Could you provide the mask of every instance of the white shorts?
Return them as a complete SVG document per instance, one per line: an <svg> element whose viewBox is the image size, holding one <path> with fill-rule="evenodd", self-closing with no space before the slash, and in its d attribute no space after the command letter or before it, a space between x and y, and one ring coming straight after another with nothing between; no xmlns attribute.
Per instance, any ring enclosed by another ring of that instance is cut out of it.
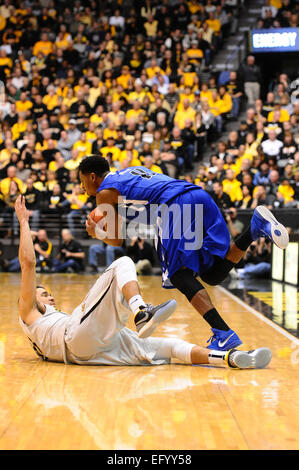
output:
<svg viewBox="0 0 299 470"><path fill-rule="evenodd" d="M72 313L70 322L66 330L65 338L67 358L70 363L93 365L134 365L167 364L172 360L174 349L183 350L188 363L193 345L178 339L150 338L142 339L133 331L125 326L131 312L121 290L123 284L120 280L120 273L126 273L126 282L137 280L135 265L129 257L122 257L112 263L94 284L81 304Z"/></svg>

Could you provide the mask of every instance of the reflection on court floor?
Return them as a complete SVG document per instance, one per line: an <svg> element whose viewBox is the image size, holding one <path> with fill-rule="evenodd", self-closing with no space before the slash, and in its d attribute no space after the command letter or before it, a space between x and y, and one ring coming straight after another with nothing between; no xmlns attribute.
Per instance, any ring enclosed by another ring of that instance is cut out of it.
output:
<svg viewBox="0 0 299 470"><path fill-rule="evenodd" d="M226 282L224 285L229 291L274 322L295 336L299 337L299 292L298 287L271 280L241 280Z"/></svg>

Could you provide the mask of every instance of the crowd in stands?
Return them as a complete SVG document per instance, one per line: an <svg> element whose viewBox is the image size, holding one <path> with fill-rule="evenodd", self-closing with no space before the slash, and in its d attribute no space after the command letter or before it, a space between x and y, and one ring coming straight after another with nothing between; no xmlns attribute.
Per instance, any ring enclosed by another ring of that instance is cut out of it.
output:
<svg viewBox="0 0 299 470"><path fill-rule="evenodd" d="M82 158L90 154L99 154L108 159L112 171L140 165L176 178L186 179L210 192L221 209L251 209L262 203L270 207L299 207L299 136L298 132L299 100L294 99L290 85L293 78L284 73L274 78L264 98L260 85L260 69L251 55L239 69L232 71L224 78L212 72L211 62L227 36L237 33L239 8L238 0L108 0L104 1L80 0L69 2L62 0L3 0L0 6L0 226L8 216L12 220L10 230L2 232L3 237L19 231L13 208L17 195L23 193L30 213L32 230L39 233L41 215L64 215L67 221L68 233L74 239L76 218L94 208L94 200L86 196L81 189L77 170ZM298 26L298 4L291 0L266 0L256 27ZM228 122L235 122L235 128L225 140L221 138ZM246 105L246 118L239 123L240 108ZM210 162L202 159L210 149Z"/></svg>

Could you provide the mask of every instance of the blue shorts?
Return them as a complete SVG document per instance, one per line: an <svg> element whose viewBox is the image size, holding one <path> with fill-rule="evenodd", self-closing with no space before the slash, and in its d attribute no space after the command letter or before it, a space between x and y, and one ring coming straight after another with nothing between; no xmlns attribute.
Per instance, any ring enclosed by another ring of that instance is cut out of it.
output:
<svg viewBox="0 0 299 470"><path fill-rule="evenodd" d="M159 207L157 215L157 225L156 248L162 271L162 286L165 288L174 288L171 283L170 279L180 268L185 267L190 269L199 276L211 268L214 263L214 256L218 256L223 259L229 250L230 242L230 235L223 217L218 207L210 195L202 189L193 189L180 195L165 205Z"/></svg>

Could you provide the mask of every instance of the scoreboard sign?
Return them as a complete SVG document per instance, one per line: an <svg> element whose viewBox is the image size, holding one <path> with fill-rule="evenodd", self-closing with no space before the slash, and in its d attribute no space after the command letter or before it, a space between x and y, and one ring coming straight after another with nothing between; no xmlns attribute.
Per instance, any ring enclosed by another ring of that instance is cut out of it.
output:
<svg viewBox="0 0 299 470"><path fill-rule="evenodd" d="M249 44L250 51L253 53L291 52L299 52L299 28L280 28L276 29L268 29L254 30L250 31Z"/></svg>

